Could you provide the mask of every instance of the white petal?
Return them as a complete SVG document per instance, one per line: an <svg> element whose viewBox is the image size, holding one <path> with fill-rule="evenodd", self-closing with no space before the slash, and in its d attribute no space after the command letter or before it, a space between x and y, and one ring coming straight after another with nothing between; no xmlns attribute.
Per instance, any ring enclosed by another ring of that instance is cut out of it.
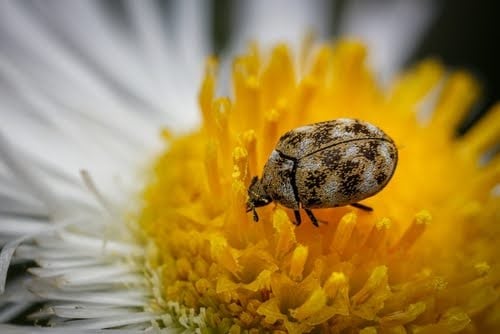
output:
<svg viewBox="0 0 500 334"><path fill-rule="evenodd" d="M9 321L13 319L23 312L30 308L33 304L30 302L21 302L23 303L12 304L8 304L4 307L0 307L0 323L4 323Z"/></svg>
<svg viewBox="0 0 500 334"><path fill-rule="evenodd" d="M0 254L0 295L4 293L5 287L6 278L11 259L15 251L20 244L29 239L34 237L38 234L43 233L47 233L59 230L73 224L76 224L82 221L82 217L75 217L71 219L60 223L47 228L40 232L35 232L32 234L25 235L16 239L14 239L2 247Z"/></svg>
<svg viewBox="0 0 500 334"><path fill-rule="evenodd" d="M0 233L12 236L22 236L32 234L36 234L43 231L47 230L50 226L47 221L41 221L37 219L5 217L0 220Z"/></svg>
<svg viewBox="0 0 500 334"><path fill-rule="evenodd" d="M0 324L0 332L8 334L68 334L68 328L46 328L27 326L20 326L8 325ZM106 333L113 334L117 333L122 334L141 334L148 333L148 331L140 330L131 330L123 329L99 331L94 330L82 329L72 329L71 332L73 334L82 334L101 333L105 334Z"/></svg>
<svg viewBox="0 0 500 334"><path fill-rule="evenodd" d="M345 12L340 23L340 36L351 36L361 38L366 44L370 53L370 60L374 68L381 74L383 80L387 80L394 75L418 44L421 36L438 11L438 6L435 1L429 0L416 1L408 0L391 0L385 1L354 0L346 2Z"/></svg>
<svg viewBox="0 0 500 334"><path fill-rule="evenodd" d="M162 19L159 15L159 9L155 3L151 1L137 1L129 0L125 2L129 11L142 47L149 62L150 66L149 71L156 81L156 86L159 94L167 101L171 101L171 112L180 114L183 117L177 118L176 129L192 126L197 119L198 115L196 102L193 87L194 82L187 82L188 86L183 86L184 77L183 68L176 66L178 60L175 49L172 45L171 37L166 34L164 28L161 23ZM185 91L182 87L190 87L190 91Z"/></svg>
<svg viewBox="0 0 500 334"><path fill-rule="evenodd" d="M123 34L123 27L118 26L111 16L106 14L102 2L85 0L63 1L53 0L51 1L40 1L37 7L37 12L44 14L44 23L53 28L55 32L61 34L66 42L70 44L72 49L78 50L78 54L83 54L89 63L93 65L98 72L116 86L130 104L136 105L138 109L149 112L148 116L158 118L157 112L162 110L165 103L160 96L153 94L154 83L147 74L145 63L140 50L127 35ZM79 20L84 26L74 24L74 17L77 13Z"/></svg>
<svg viewBox="0 0 500 334"><path fill-rule="evenodd" d="M80 302L97 304L121 306L129 306L140 307L144 306L147 300L147 296L141 291L108 291L92 292L80 291L74 292L61 290L56 287L52 287L49 285L44 285L39 281L34 282L36 283L29 284L29 289L35 294L45 299L57 301Z"/></svg>
<svg viewBox="0 0 500 334"><path fill-rule="evenodd" d="M110 328L122 326L131 324L149 322L159 318L159 316L146 312L141 313L137 312L136 313L124 315L104 317L85 320L74 320L66 322L59 324L59 326L64 327L69 327L79 329L93 329Z"/></svg>
<svg viewBox="0 0 500 334"><path fill-rule="evenodd" d="M52 314L62 318L98 318L114 316L125 316L133 314L138 312L137 308L114 307L90 304L69 304L63 305L47 306L44 310L40 311L48 314ZM37 317L36 315L33 315L32 318ZM46 318L46 315L42 316Z"/></svg>
<svg viewBox="0 0 500 334"><path fill-rule="evenodd" d="M235 10L232 30L236 31L232 40L233 48L241 51L244 46L251 40L255 40L264 45L284 41L295 47L299 46L306 33L311 31L322 37L325 37L331 13L333 12L329 1L323 0L314 0L310 1L296 0L253 0L251 1L239 0L235 2Z"/></svg>

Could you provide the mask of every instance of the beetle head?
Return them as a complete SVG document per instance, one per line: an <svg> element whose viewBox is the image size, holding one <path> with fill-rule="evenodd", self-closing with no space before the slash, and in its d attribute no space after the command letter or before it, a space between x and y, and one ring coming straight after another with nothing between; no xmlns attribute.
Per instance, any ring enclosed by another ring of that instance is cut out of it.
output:
<svg viewBox="0 0 500 334"><path fill-rule="evenodd" d="M259 218L255 209L257 207L264 206L268 204L272 201L271 197L267 194L263 188L262 184L256 175L252 180L248 189L248 200L246 204L246 212L253 211L253 217L256 222L260 219Z"/></svg>

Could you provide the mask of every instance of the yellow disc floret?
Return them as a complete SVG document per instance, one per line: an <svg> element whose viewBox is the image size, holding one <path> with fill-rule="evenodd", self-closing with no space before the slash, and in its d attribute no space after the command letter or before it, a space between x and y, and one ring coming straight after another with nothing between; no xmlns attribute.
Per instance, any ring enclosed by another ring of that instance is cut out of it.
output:
<svg viewBox="0 0 500 334"><path fill-rule="evenodd" d="M254 44L247 54L235 59L232 70L233 94L232 99L215 96L216 63L209 59L199 98L203 121L200 129L192 134L168 140L168 148L156 161L144 193L139 220L149 251L148 264L155 298L151 302L152 310L172 314L172 302L192 312L191 316L203 314L202 330L234 333L268 331L296 333L311 332L413 333L492 332L500 329L500 252L500 198L497 184L500 178L500 160L498 156L484 162L483 154L500 141L500 105L495 106L466 136L455 138L455 128L478 97L479 87L471 77L462 72L446 73L442 65L433 60L425 61L397 78L391 87L381 88L365 63L366 53L363 46L353 41L343 41L334 45L323 45L303 56L299 65L285 45L279 45L266 57ZM252 177L259 174L281 134L298 126L342 117L357 118L373 123L393 138L399 149L399 164L392 180L383 191L363 202L375 211L366 212L349 207L316 210L315 214L322 223L318 229L307 222L296 228L292 223L294 212L275 204L259 209L260 222L254 224L251 213L245 213L247 189Z"/></svg>

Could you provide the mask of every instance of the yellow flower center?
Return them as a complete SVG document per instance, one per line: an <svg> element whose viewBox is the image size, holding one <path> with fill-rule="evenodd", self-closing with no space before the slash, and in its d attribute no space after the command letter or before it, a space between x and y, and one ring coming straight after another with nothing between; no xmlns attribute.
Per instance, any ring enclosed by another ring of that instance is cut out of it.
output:
<svg viewBox="0 0 500 334"><path fill-rule="evenodd" d="M154 297L150 308L169 314L169 302L173 302L204 316L203 328L236 333L246 330L301 332L340 332L347 329L360 330L364 333L387 332L443 333L472 329L480 331L500 327L498 244L500 240L499 196L492 190L499 178L500 161L497 157L482 165L478 163L483 153L500 139L500 109L498 105L465 136L457 139L453 131L479 94L478 86L467 74L458 72L445 75L443 67L436 61L425 61L395 80L391 87L381 88L366 64L365 48L356 42L342 41L335 46L324 45L315 50L305 50L296 61L285 45L278 45L267 58L253 45L249 52L235 60L232 71L233 99L215 97L216 63L209 60L199 97L203 120L201 130L179 138L167 138L168 148L155 163L151 178L143 194L144 203L138 222L150 247L147 266L151 273ZM298 126L342 117L357 118L375 124L394 139L399 149L399 162L393 178L384 190L363 202L375 209L369 213L352 207L319 209L314 212L322 224L316 229L304 214L300 227L293 226L293 211L274 204L257 209L261 220L254 224L251 213L246 213L247 188L253 176L260 176L270 153L283 133Z"/></svg>

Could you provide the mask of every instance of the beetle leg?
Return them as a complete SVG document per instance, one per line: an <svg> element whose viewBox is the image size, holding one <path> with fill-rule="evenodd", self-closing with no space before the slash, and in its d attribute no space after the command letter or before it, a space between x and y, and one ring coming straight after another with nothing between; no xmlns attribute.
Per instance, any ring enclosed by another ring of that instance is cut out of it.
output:
<svg viewBox="0 0 500 334"><path fill-rule="evenodd" d="M296 222L293 223L297 226L299 226L301 224L301 220L300 211L298 210L294 210L294 214L295 216Z"/></svg>
<svg viewBox="0 0 500 334"><path fill-rule="evenodd" d="M253 209L253 218L254 222L258 222L259 220L258 214L257 213L255 207Z"/></svg>
<svg viewBox="0 0 500 334"><path fill-rule="evenodd" d="M370 207L359 203L354 203L350 204L350 205L359 209L361 209L365 211L373 211L373 208Z"/></svg>
<svg viewBox="0 0 500 334"><path fill-rule="evenodd" d="M310 209L308 209L304 208L304 209L306 213L309 217L314 226L319 227L318 221L316 217L314 215Z"/></svg>

